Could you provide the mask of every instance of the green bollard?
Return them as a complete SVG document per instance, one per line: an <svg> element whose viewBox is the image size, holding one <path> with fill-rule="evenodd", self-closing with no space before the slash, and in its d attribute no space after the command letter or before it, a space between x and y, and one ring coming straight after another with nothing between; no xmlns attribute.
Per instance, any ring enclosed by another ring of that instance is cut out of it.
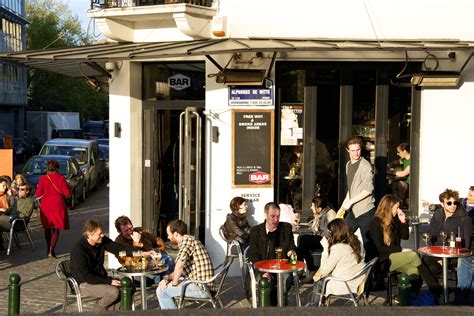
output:
<svg viewBox="0 0 474 316"><path fill-rule="evenodd" d="M411 306L411 285L409 276L406 274L400 274L398 277L398 284L399 298L400 306Z"/></svg>
<svg viewBox="0 0 474 316"><path fill-rule="evenodd" d="M10 285L7 287L9 287L8 308L8 315L11 316L15 315L19 315L20 305L20 289L21 285L19 284L21 279L21 277L17 274L11 274L9 278Z"/></svg>
<svg viewBox="0 0 474 316"><path fill-rule="evenodd" d="M130 278L126 277L125 277L121 279L120 296L121 300L120 301L120 310L132 310L133 295L132 294L132 282Z"/></svg>
<svg viewBox="0 0 474 316"><path fill-rule="evenodd" d="M259 281L259 307L267 307L271 305L270 302L270 293L269 282L267 278L262 277Z"/></svg>

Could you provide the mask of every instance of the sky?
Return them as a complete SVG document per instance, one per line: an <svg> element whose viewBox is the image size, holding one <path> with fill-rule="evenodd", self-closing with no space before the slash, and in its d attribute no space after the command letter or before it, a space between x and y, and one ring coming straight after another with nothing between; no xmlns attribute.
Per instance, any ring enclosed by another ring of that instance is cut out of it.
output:
<svg viewBox="0 0 474 316"><path fill-rule="evenodd" d="M89 0L62 0L63 2L67 4L73 14L73 15L77 15L82 24L82 28L86 31L89 23L89 18L86 13L90 6L91 1Z"/></svg>

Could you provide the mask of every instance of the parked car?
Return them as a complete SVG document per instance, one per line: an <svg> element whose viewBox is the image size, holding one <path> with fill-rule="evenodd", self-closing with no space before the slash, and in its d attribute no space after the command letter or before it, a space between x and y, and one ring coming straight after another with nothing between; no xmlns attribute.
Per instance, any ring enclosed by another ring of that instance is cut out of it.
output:
<svg viewBox="0 0 474 316"><path fill-rule="evenodd" d="M107 138L109 137L108 132L108 128L105 122L106 121L95 121L89 120L84 123L84 124L82 129L86 138L89 139Z"/></svg>
<svg viewBox="0 0 474 316"><path fill-rule="evenodd" d="M100 159L100 151L97 142L93 140L65 139L53 139L45 142L40 152L40 155L66 155L75 157L79 164L80 168L84 174L86 185L86 194L92 189L96 189L105 178L105 162Z"/></svg>
<svg viewBox="0 0 474 316"><path fill-rule="evenodd" d="M48 161L54 159L59 162L60 172L65 178L71 189L71 196L67 202L71 209L74 209L79 198L84 202L86 198L86 194L85 177L77 161L74 157L62 155L38 155L30 158L24 165L21 173L33 187L37 187L40 177L45 174Z"/></svg>
<svg viewBox="0 0 474 316"><path fill-rule="evenodd" d="M105 164L105 171L106 172L105 176L107 180L109 176L109 147L110 146L99 143L99 148L101 152L101 160L102 158Z"/></svg>
<svg viewBox="0 0 474 316"><path fill-rule="evenodd" d="M97 143L100 145L105 145L109 146L109 138L99 138L101 139L96 139Z"/></svg>

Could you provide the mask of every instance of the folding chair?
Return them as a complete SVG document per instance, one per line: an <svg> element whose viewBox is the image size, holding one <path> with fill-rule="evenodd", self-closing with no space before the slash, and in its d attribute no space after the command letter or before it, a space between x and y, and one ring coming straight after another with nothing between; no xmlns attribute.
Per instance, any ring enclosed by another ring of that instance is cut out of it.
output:
<svg viewBox="0 0 474 316"><path fill-rule="evenodd" d="M224 241L226 241L227 245L226 250L226 257L233 256L231 257L237 258L239 259L239 263L241 270L242 286L244 287L245 286L245 282L246 268L245 259L240 242L236 240L228 240L224 235L223 228L222 226L219 230L219 234ZM235 253L231 250L235 248L237 252L238 253Z"/></svg>
<svg viewBox="0 0 474 316"><path fill-rule="evenodd" d="M325 296L327 284L330 281L343 283L347 289L348 294L342 295L333 295L331 294L326 297L329 306L331 297L332 298L347 300L353 302L354 306L358 308L358 303L362 298L364 305L369 305L365 293L365 285L378 258L376 257L369 262L356 274L352 277L348 279L343 279L335 277L328 276L319 281L324 283L323 284L320 292L315 295ZM357 289L357 293L353 293L348 284L350 281L354 280L363 277L360 284ZM319 300L319 306L323 305L322 304L322 299Z"/></svg>
<svg viewBox="0 0 474 316"><path fill-rule="evenodd" d="M206 281L196 280L189 280L183 281L182 285L181 296L177 299L178 303L178 309L183 309L185 301L192 301L203 302L212 304L213 308L217 308L217 302L221 308L225 308L220 298L221 293L224 282L230 268L235 257L229 256L225 258L223 263L216 268L218 271L212 278ZM201 285L204 289L208 296L205 298L185 296L186 288L191 284ZM216 291L211 291L208 286L208 284L217 282L218 286Z"/></svg>
<svg viewBox="0 0 474 316"><path fill-rule="evenodd" d="M9 233L3 235L8 238L8 242L7 255L10 255L11 249L12 241L14 238L16 246L20 249L21 247L17 234L17 233L21 232L25 233L31 246L34 252L35 248L30 233L31 229L29 227L29 223L31 215L27 217L19 217L14 219L11 224L12 224Z"/></svg>

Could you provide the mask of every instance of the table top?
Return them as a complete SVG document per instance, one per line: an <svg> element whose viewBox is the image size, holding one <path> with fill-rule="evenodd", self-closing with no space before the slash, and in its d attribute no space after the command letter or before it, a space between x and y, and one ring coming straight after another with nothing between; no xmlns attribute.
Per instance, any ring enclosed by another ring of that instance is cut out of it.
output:
<svg viewBox="0 0 474 316"><path fill-rule="evenodd" d="M128 276L134 276L151 275L158 274L164 272L168 270L168 265L165 264L157 267L148 267L145 269L136 268L130 267L121 267L116 270L120 274Z"/></svg>
<svg viewBox="0 0 474 316"><path fill-rule="evenodd" d="M472 255L472 253L469 249L465 248L457 248L445 246L432 246L424 247L425 246L418 248L418 252L421 254L434 257L447 258L455 258L468 257Z"/></svg>
<svg viewBox="0 0 474 316"><path fill-rule="evenodd" d="M255 268L263 272L276 273L289 273L295 271L300 271L304 269L305 265L303 261L297 261L297 265L291 265L287 259L280 260L276 259L267 260L259 261L254 264Z"/></svg>

